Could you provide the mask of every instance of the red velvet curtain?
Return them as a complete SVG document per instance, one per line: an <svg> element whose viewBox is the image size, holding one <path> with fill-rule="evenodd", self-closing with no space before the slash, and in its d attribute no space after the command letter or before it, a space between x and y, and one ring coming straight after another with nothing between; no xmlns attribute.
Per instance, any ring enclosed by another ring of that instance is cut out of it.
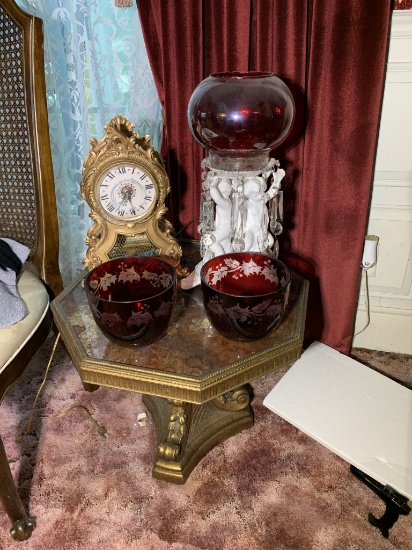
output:
<svg viewBox="0 0 412 550"><path fill-rule="evenodd" d="M139 0L138 5L149 56L160 98L165 109L167 165L172 188L170 207L171 221L177 231L184 227L186 236L196 236L201 186L201 161L205 152L191 135L187 120L187 105L194 88L213 71L270 70L289 84L296 102L296 118L292 132L280 148L273 150L287 174L282 184L286 194L285 229L281 245L283 257L292 267L304 273L311 283L306 329L306 340L317 339L345 353L349 351L352 339L362 252L369 203L383 84L391 0L377 0L373 3L354 0L199 0Z"/></svg>

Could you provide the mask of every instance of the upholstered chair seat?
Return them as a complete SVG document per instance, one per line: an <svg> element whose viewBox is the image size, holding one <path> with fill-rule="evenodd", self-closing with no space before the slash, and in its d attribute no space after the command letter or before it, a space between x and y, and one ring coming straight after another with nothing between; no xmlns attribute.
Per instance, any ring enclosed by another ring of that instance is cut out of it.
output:
<svg viewBox="0 0 412 550"><path fill-rule="evenodd" d="M18 277L17 284L17 289L21 299L24 303L26 311L26 316L20 321L10 326L0 329L0 374L15 357L35 333L48 312L49 306L49 296L46 288L44 284L36 274L31 269L24 266Z"/></svg>

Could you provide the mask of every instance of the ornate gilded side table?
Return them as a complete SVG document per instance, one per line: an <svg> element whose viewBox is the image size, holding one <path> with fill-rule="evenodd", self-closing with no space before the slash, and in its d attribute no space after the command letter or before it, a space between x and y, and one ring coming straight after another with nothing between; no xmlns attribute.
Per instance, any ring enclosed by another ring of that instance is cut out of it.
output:
<svg viewBox="0 0 412 550"><path fill-rule="evenodd" d="M58 329L86 390L93 391L100 386L105 386L142 393L144 402L155 423L158 439L158 452L152 473L154 477L178 484L184 483L197 463L217 444L253 425L253 417L247 383L300 358L302 348L308 289L308 281L293 273L289 304L281 325L271 334L263 339L249 342L237 342L225 339L211 327L204 311L200 287L185 291L179 290L173 318L166 336L148 347L124 346L107 339L94 322L83 287L86 272L56 298L51 306ZM198 257L198 245L194 243L182 243L183 253L182 266L187 259L190 268L194 266Z"/></svg>

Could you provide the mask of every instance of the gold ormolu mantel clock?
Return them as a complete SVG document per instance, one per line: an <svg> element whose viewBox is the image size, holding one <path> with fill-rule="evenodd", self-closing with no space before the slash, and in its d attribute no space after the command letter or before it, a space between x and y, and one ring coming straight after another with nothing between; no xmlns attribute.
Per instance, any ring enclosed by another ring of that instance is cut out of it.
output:
<svg viewBox="0 0 412 550"><path fill-rule="evenodd" d="M182 253L180 245L171 234L173 230L171 223L164 217L167 210L164 203L171 188L161 157L151 144L151 138L147 135L143 137L134 132L134 124L118 114L104 127L105 135L99 140L91 138L91 149L84 162L81 186L82 197L89 205L91 209L90 216L94 223L88 232L86 242L88 249L83 263L89 270L110 259L121 256L143 254L155 254L174 259L178 265Z"/></svg>

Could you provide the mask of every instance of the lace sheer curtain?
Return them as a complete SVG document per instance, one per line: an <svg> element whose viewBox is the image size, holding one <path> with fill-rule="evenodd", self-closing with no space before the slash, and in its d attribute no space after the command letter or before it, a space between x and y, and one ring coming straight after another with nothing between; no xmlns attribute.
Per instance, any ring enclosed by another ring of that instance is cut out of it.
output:
<svg viewBox="0 0 412 550"><path fill-rule="evenodd" d="M60 246L60 266L66 286L84 269L81 262L85 254L85 240L87 231L91 224L88 208L80 194L82 164L90 148L90 137L99 138L103 135L103 127L114 115L121 114L135 124L137 133L151 135L153 145L160 151L162 130L162 114L144 43L137 9L123 9L115 6L113 1L89 0L16 0L21 7L43 19L46 80L50 132L59 220Z"/></svg>

